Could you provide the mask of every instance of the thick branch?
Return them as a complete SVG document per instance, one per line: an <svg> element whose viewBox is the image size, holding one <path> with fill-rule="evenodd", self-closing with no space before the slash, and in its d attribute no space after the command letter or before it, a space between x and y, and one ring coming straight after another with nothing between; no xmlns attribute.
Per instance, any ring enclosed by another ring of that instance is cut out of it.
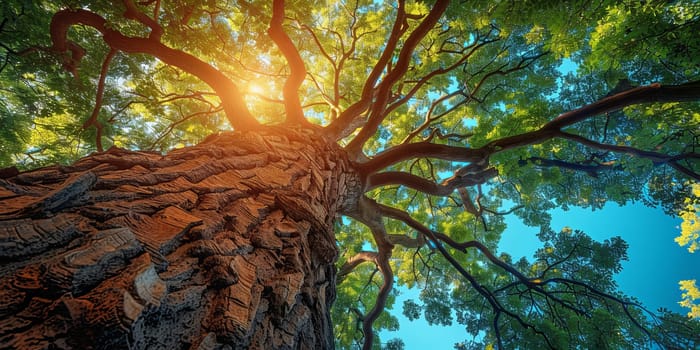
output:
<svg viewBox="0 0 700 350"><path fill-rule="evenodd" d="M282 25L284 18L284 0L273 0L273 12L268 31L268 34L275 43L285 57L291 71L285 82L283 89L284 104L286 114L287 122L295 124L308 125L308 121L305 119L299 98L298 91L306 76L306 71L304 63L298 51L293 43L284 30Z"/></svg>
<svg viewBox="0 0 700 350"><path fill-rule="evenodd" d="M423 157L449 160L474 162L486 160L491 155L514 148L540 143L556 137L564 137L570 139L577 136L560 132L560 128L565 127L603 113L642 103L695 101L700 100L700 81L686 84L674 86L664 86L657 84L632 89L603 99L599 101L573 111L562 114L537 130L521 134L506 137L492 141L481 147L477 148L437 145L426 142L403 144L387 149L361 165L361 169L368 175L402 161ZM684 173L693 176L690 170L679 165L674 159L670 159L669 165ZM669 157L657 153L636 150L640 152L649 153L648 159L662 159L668 163ZM620 149L615 152L628 152L621 146L614 146ZM593 141L588 140L589 146L594 147Z"/></svg>
<svg viewBox="0 0 700 350"><path fill-rule="evenodd" d="M650 160L656 164L666 164L694 179L700 182L700 174L692 170L682 166L677 161L687 159L693 159L700 160L700 153L689 153L677 155L669 155L651 151L647 151L628 146L605 144L594 141L578 135L564 132L560 132L559 136L565 139L579 143L586 146L598 149L620 153L625 153L633 156Z"/></svg>
<svg viewBox="0 0 700 350"><path fill-rule="evenodd" d="M438 144L434 144L429 142L418 142L399 145L378 154L369 161L359 166L362 172L367 174L371 174L386 168L392 165L405 160L425 157L456 161L469 162L477 162L486 158L488 153L484 148L476 149Z"/></svg>
<svg viewBox="0 0 700 350"><path fill-rule="evenodd" d="M348 214L370 228L378 248L378 252L374 262L383 277L383 281L374 306L366 315L362 321L363 325L364 341L363 350L371 350L373 343L373 335L372 327L373 323L384 310L388 296L393 287L393 272L389 263L392 252L393 246L387 239L387 235L382 216L379 213L379 206L375 201L363 196L359 201L356 212Z"/></svg>
<svg viewBox="0 0 700 350"><path fill-rule="evenodd" d="M355 122L371 105L372 100L375 93L376 85L379 78L389 62L392 56L400 38L408 27L406 24L405 1L399 0L396 17L394 21L391 33L383 50L377 62L370 73L364 84L360 99L349 107L339 115L340 116L325 129L331 139L339 140L347 136L353 132L356 127Z"/></svg>
<svg viewBox="0 0 700 350"><path fill-rule="evenodd" d="M99 31L103 36L103 40L113 49L130 53L140 53L149 54L159 59L165 63L178 68L197 77L210 86L217 94L221 100L228 119L232 126L237 129L251 129L260 125L249 112L237 87L228 77L207 63L185 52L168 47L160 42L149 38L129 37L109 27L105 19L90 11L80 9L78 10L63 10L56 13L52 19L50 27L51 37L53 45L52 49L58 52L72 51L72 62L77 63L81 57L76 49L76 44L67 39L67 32L71 26L80 24L92 27Z"/></svg>
<svg viewBox="0 0 700 350"><path fill-rule="evenodd" d="M400 185L408 187L426 194L438 196L446 196L450 194L458 187L471 186L484 183L489 179L494 177L498 174L494 168L490 168L480 172L463 174L456 174L452 177L440 183L437 183L407 172L391 171L376 173L369 176L366 190L370 190L378 187L390 185Z"/></svg>
<svg viewBox="0 0 700 350"><path fill-rule="evenodd" d="M598 101L578 109L561 114L543 127L550 129L561 129L594 116L621 109L631 105L644 103L663 102L671 102L694 101L700 100L700 80L686 84L667 86L656 83L627 90L602 99Z"/></svg>
<svg viewBox="0 0 700 350"><path fill-rule="evenodd" d="M622 170L622 167L612 162L589 164L585 164L570 162L554 159L550 159L538 157L530 157L526 159L519 161L519 165L525 165L529 162L540 167L557 167L563 169L568 169L574 171L587 173L590 177L598 177L598 173L602 171L607 171Z"/></svg>
<svg viewBox="0 0 700 350"><path fill-rule="evenodd" d="M399 234L387 234L387 241L394 245L399 245L405 248L419 248L424 246L426 242L424 236L419 234L414 238L407 235Z"/></svg>
<svg viewBox="0 0 700 350"><path fill-rule="evenodd" d="M87 129L90 126L95 126L96 130L96 137L95 141L98 152L102 152L104 151L101 139L103 127L102 123L97 118L102 105L105 83L111 61L118 51L112 48L106 56L103 62L97 87L95 103L92 113L82 126L83 129Z"/></svg>
<svg viewBox="0 0 700 350"><path fill-rule="evenodd" d="M125 0L122 2L126 5L126 10L123 17L135 20L149 27L151 31L149 35L149 39L156 41L160 41L163 33L163 28L153 19L147 16L143 13L139 11L135 4L130 0ZM157 13L159 9L159 4L156 4L154 11L154 18L157 18Z"/></svg>
<svg viewBox="0 0 700 350"><path fill-rule="evenodd" d="M450 0L437 0L428 14L412 33L407 38L402 47L395 65L392 69L381 82L367 122L362 128L358 134L346 147L349 153L354 154L359 154L365 142L376 132L379 125L386 116L384 112L390 96L393 85L405 74L409 67L413 52L420 42L436 24L448 6Z"/></svg>
<svg viewBox="0 0 700 350"><path fill-rule="evenodd" d="M485 161L491 155L509 149L543 142L557 136L555 131L544 129L502 138L491 142L479 148L472 148L434 144L427 142L423 142L404 144L390 148L387 150L378 154L366 163L361 164L360 168L366 173L370 174L405 160L426 157L447 160L481 163Z"/></svg>
<svg viewBox="0 0 700 350"><path fill-rule="evenodd" d="M462 201L462 204L466 211L471 214L477 216L482 216L482 208L477 208L469 193L465 187L458 188L458 192Z"/></svg>
<svg viewBox="0 0 700 350"><path fill-rule="evenodd" d="M366 189L367 191L380 187L390 185L402 185L427 194L439 196L445 196L450 194L453 189L447 187L413 174L405 172L395 171L388 171L370 175L367 182Z"/></svg>
<svg viewBox="0 0 700 350"><path fill-rule="evenodd" d="M372 262L377 264L377 260L378 256L377 252L367 251L361 251L356 254L348 259L339 270L337 276L339 284L344 278L344 277L354 270L359 265L366 262Z"/></svg>

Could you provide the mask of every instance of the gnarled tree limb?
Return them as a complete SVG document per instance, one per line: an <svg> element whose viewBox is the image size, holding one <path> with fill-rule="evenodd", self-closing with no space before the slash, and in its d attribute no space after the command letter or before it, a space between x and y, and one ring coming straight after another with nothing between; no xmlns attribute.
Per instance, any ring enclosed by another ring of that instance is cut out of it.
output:
<svg viewBox="0 0 700 350"><path fill-rule="evenodd" d="M411 56L418 45L421 41L436 24L449 5L449 0L437 0L428 14L404 42L399 53L396 63L379 85L376 98L373 102L372 107L367 122L362 128L356 137L346 146L346 150L352 155L357 155L361 153L363 145L370 137L374 135L381 122L386 116L385 109L389 100L391 90L394 85L406 72L409 67Z"/></svg>
<svg viewBox="0 0 700 350"><path fill-rule="evenodd" d="M88 10L80 9L76 10L60 10L52 18L50 28L52 45L52 50L59 52L70 51L72 55L69 59L75 66L80 60L85 51L66 37L71 26L81 24L91 27L99 31L103 36L104 42L113 49L129 53L143 53L152 55L167 64L178 68L197 77L214 89L221 100L227 117L233 127L240 130L256 128L259 124L248 110L237 86L225 75L209 64L186 52L168 47L159 41L148 38L132 37L126 36L120 32L109 27L104 18Z"/></svg>
<svg viewBox="0 0 700 350"><path fill-rule="evenodd" d="M484 183L498 174L495 168L489 168L479 172L463 174L456 174L452 177L438 183L431 181L410 173L397 171L388 171L373 174L369 176L367 181L366 190L369 190L383 186L394 185L400 185L405 186L426 194L438 196L446 196L450 194L458 187L471 186Z"/></svg>
<svg viewBox="0 0 700 350"><path fill-rule="evenodd" d="M96 131L95 141L98 152L102 152L104 151L101 138L102 134L103 125L97 118L102 105L105 83L111 61L118 51L114 49L111 49L106 56L103 62L97 87L95 102L92 113L82 126L83 130L95 125Z"/></svg>
<svg viewBox="0 0 700 350"><path fill-rule="evenodd" d="M284 0L273 0L273 12L268 31L268 35L271 37L286 59L290 69L290 74L287 78L284 85L283 90L284 105L286 114L286 119L288 123L308 126L311 124L305 119L300 101L298 91L306 76L306 71L304 63L299 53L294 44L284 30L282 25L284 20Z"/></svg>
<svg viewBox="0 0 700 350"><path fill-rule="evenodd" d="M679 164L678 160L691 159L700 160L700 153L694 152L676 155L669 155L662 153L642 150L634 147L619 145L604 144L586 138L579 135L563 132L559 132L560 137L589 147L619 153L625 153L633 156L650 160L656 164L666 164L684 174L696 180L700 181L700 173Z"/></svg>
<svg viewBox="0 0 700 350"><path fill-rule="evenodd" d="M365 82L361 95L360 100L354 103L339 115L339 117L326 128L326 133L331 139L338 140L350 135L355 129L358 123L356 121L371 105L372 100L374 96L377 82L390 60L401 36L408 28L406 21L405 4L405 0L399 0L396 15L391 32L384 49Z"/></svg>
<svg viewBox="0 0 700 350"><path fill-rule="evenodd" d="M378 248L374 261L379 271L383 277L383 281L378 294L375 304L362 320L363 326L364 339L363 350L369 350L372 348L374 335L372 329L372 325L374 322L384 310L388 296L393 287L393 272L389 263L389 259L392 253L393 245L387 238L387 234L382 217L379 213L379 204L363 195L359 201L356 210L347 214L364 224L371 230L375 242Z"/></svg>
<svg viewBox="0 0 700 350"><path fill-rule="evenodd" d="M378 256L378 252L368 251L361 251L349 258L347 260L340 268L337 275L338 283L342 282L345 276L354 270L358 266L363 263L367 262L371 262L377 265Z"/></svg>
<svg viewBox="0 0 700 350"><path fill-rule="evenodd" d="M600 290L585 283L565 278L551 278L544 280L540 278L531 278L524 275L514 267L500 259L487 247L483 244L474 240L463 242L458 242L446 235L430 229L411 217L408 213L401 210L380 204L378 204L378 208L382 215L401 221L429 239L445 258L487 301L491 306L494 312L493 328L501 350L503 346L501 342L498 321L501 313L511 317L526 329L530 329L543 338L550 348L555 349L548 336L534 325L526 321L519 315L505 308L496 294L502 293L505 289L491 291L479 283L445 248L442 243L446 244L453 248L463 252L470 248L475 248L485 256L488 261L502 269L515 278L517 282L508 285L506 289L522 283L528 289L565 308L582 315L587 315L586 311L557 295L562 293L543 288L548 285L561 284L568 287L575 286L584 289L586 293L600 299L614 302L622 306L626 314L633 323L650 337L650 333L629 313L628 307L633 306L646 311L642 306L637 303L631 302ZM578 293L570 288L568 294Z"/></svg>
<svg viewBox="0 0 700 350"><path fill-rule="evenodd" d="M662 85L657 83L634 88L606 97L586 106L561 114L544 126L543 128L552 129L561 129L594 116L621 109L625 107L637 104L659 102L671 102L694 101L700 100L700 81L696 81L680 85Z"/></svg>
<svg viewBox="0 0 700 350"><path fill-rule="evenodd" d="M422 142L403 144L392 147L376 155L359 166L363 172L369 174L376 172L402 161L419 158L433 158L449 160L472 162L484 161L491 155L514 148L540 143L555 138L579 139L580 143L586 142L592 146L592 141L586 141L575 135L561 132L562 128L606 112L620 109L628 106L642 103L694 101L700 100L700 81L681 85L664 86L657 84L636 88L616 94L575 110L560 115L537 130L494 140L478 148L474 148L433 144L428 142ZM694 178L687 168L680 166L675 161L668 164L678 168L678 170ZM617 147L619 152L628 152L622 148ZM646 154L651 152L636 150Z"/></svg>

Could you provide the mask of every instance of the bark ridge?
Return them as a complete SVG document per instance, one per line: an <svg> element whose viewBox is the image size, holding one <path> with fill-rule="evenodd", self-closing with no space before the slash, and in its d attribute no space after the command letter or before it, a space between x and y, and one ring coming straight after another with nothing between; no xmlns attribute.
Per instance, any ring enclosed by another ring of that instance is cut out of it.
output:
<svg viewBox="0 0 700 350"><path fill-rule="evenodd" d="M196 146L161 154L113 149L87 157L70 166L57 166L21 173L9 172L0 182L0 349L112 349L119 348L142 349L333 349L329 309L335 297L335 261L337 253L333 231L333 217L359 193L359 181L342 149L307 130L271 128L262 130L214 135Z"/></svg>

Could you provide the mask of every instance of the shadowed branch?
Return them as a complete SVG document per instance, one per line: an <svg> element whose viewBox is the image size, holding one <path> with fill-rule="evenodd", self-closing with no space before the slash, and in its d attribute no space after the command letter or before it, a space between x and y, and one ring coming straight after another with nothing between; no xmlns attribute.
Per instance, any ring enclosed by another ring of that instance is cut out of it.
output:
<svg viewBox="0 0 700 350"><path fill-rule="evenodd" d="M388 296L393 287L393 272L389 263L394 245L389 241L382 217L379 212L379 204L364 196L359 199L358 205L355 211L347 214L365 225L371 230L374 240L378 247L378 251L375 256L366 255L357 259L371 257L382 275L383 279L375 304L362 320L363 326L364 339L363 350L368 350L372 349L374 338L372 327L374 322L384 310Z"/></svg>
<svg viewBox="0 0 700 350"><path fill-rule="evenodd" d="M111 49L106 56L103 62L97 87L95 102L92 113L82 126L83 129L87 129L88 127L93 126L96 128L96 134L95 139L96 147L98 152L103 152L104 150L101 139L103 127L102 123L97 118L102 105L104 93L105 83L111 61L118 51L114 49Z"/></svg>
<svg viewBox="0 0 700 350"><path fill-rule="evenodd" d="M557 295L570 294L596 298L596 300L613 302L621 306L632 323L641 330L651 339L652 335L634 317L629 311L628 307L635 307L649 312L637 303L628 301L600 290L586 283L566 278L551 278L547 279L527 277L514 267L495 256L486 246L479 242L474 240L463 242L458 242L444 234L430 229L411 217L407 212L381 204L377 204L381 214L387 217L398 220L422 234L438 249L443 256L486 300L491 306L494 313L493 328L500 348L504 349L500 338L499 319L501 314L511 317L519 323L523 328L531 330L542 337L551 349L555 349L548 335L533 324L526 321L519 315L507 309L500 300L498 295L518 285L523 285L530 291L538 294L562 307L580 315L590 317L586 311L567 299L561 297ZM491 263L515 278L516 281L502 288L492 291L481 284L444 247L443 243L463 253L472 248L476 249ZM544 287L558 284L564 286L564 290L553 289Z"/></svg>
<svg viewBox="0 0 700 350"><path fill-rule="evenodd" d="M700 153L693 152L676 155L670 155L662 153L642 150L634 147L619 145L604 144L586 138L579 135L564 132L560 132L560 137L589 147L619 153L625 153L640 158L648 159L657 165L666 164L680 172L696 180L700 181L700 174L690 169L679 164L679 160L690 160L688 159L700 160Z"/></svg>
<svg viewBox="0 0 700 350"><path fill-rule="evenodd" d="M361 251L356 254L348 259L339 270L337 276L338 280L337 283L339 283L351 272L358 266L363 263L367 262L371 262L377 265L378 256L377 252L367 251Z"/></svg>
<svg viewBox="0 0 700 350"><path fill-rule="evenodd" d="M381 122L386 116L384 112L390 97L392 87L406 72L412 59L412 55L415 49L421 41L435 25L447 8L449 0L437 0L428 14L412 33L407 37L402 46L395 64L379 85L376 97L372 104L367 122L362 128L355 138L346 146L346 150L351 154L359 154L365 142L374 135Z"/></svg>
<svg viewBox="0 0 700 350"><path fill-rule="evenodd" d="M491 155L515 148L537 144L555 138L564 138L597 148L602 148L619 152L636 154L653 160L657 159L666 162L671 166L693 178L698 178L693 171L678 164L678 159L654 152L639 150L623 146L604 146L576 135L562 132L562 128L601 114L641 103L695 101L700 100L700 81L681 85L665 86L657 84L635 88L611 96L578 109L560 115L537 130L493 140L481 147L475 148L432 144L428 142L420 142L397 145L377 154L359 166L365 174L372 174L402 161L419 158L434 158L447 160L471 162L482 162L488 159ZM691 155L686 158L696 158Z"/></svg>
<svg viewBox="0 0 700 350"><path fill-rule="evenodd" d="M331 139L339 140L349 135L358 127L361 122L362 114L370 107L375 94L377 82L386 68L401 37L408 28L407 20L407 16L405 12L405 0L398 0L397 12L390 35L384 48L378 60L365 81L362 91L360 99L341 113L338 118L334 121L326 128L326 132Z"/></svg>
<svg viewBox="0 0 700 350"><path fill-rule="evenodd" d="M636 87L604 98L586 106L561 114L547 124L542 128L553 129L561 129L587 119L593 116L599 115L621 109L628 106L645 103L696 101L700 100L700 81L678 85L662 85L657 83L645 86Z"/></svg>
<svg viewBox="0 0 700 350"><path fill-rule="evenodd" d="M455 175L439 183L434 182L410 173L397 171L389 171L373 174L369 176L366 190L370 190L379 187L391 185L401 185L430 195L441 196L446 196L452 193L456 188L481 184L496 176L497 172L495 168L488 168L480 171L461 174L457 171Z"/></svg>

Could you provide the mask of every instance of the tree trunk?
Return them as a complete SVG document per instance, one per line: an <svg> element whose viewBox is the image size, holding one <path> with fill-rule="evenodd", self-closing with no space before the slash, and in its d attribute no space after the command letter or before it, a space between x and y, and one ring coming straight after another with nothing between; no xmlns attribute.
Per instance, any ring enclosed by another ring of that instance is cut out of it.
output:
<svg viewBox="0 0 700 350"><path fill-rule="evenodd" d="M285 130L269 128L259 132L229 133L212 136L197 146L173 151L167 155L114 149L87 157L70 166L57 166L21 173L3 172L0 185L0 349L171 349L328 349L334 347L329 309L335 297L335 261L337 254L333 232L333 217L359 195L359 180L342 150L307 130Z"/></svg>

